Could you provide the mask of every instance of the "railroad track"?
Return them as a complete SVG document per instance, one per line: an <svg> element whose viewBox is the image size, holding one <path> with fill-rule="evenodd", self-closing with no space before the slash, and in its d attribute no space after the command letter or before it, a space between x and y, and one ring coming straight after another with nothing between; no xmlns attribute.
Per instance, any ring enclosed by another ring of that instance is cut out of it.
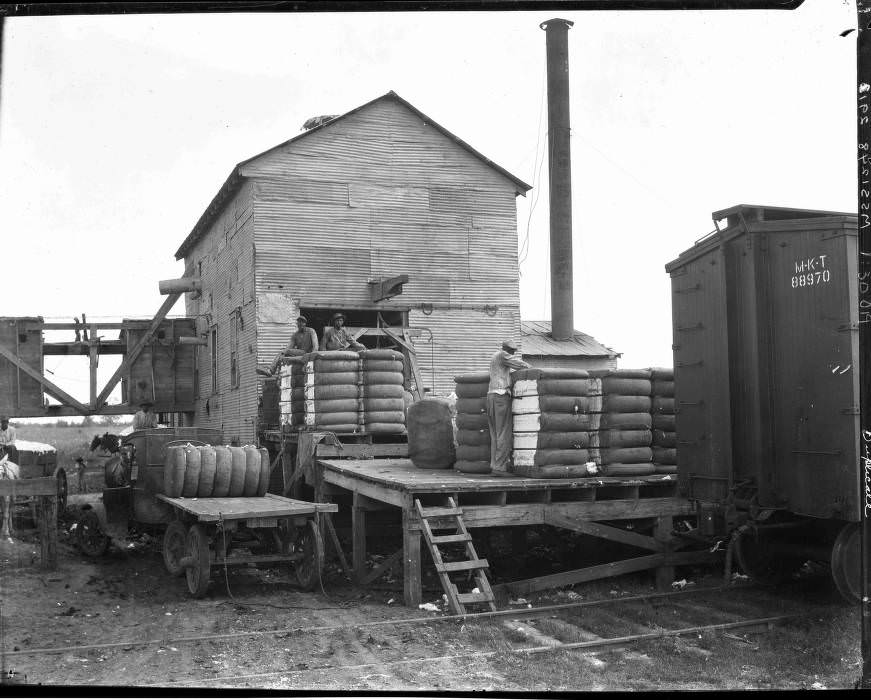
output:
<svg viewBox="0 0 871 700"><path fill-rule="evenodd" d="M476 659L485 659L503 655L532 655L574 650L589 658L597 653L651 641L717 632L732 636L736 631L763 632L808 614L800 606L751 586L730 586L645 594L454 616L419 616L387 620L348 621L341 624L319 625L145 640L131 640L65 647L41 648L6 652L8 661L15 657L82 653L99 651L107 655L122 648L157 646L165 648L194 644L205 656L233 654L238 642L249 639L268 649L270 636L275 639L274 647L282 647L282 639L305 639L306 662L282 666L281 653L271 657L270 670L256 673L215 673L212 677L196 671L195 677L154 683L154 687L246 683L256 686L257 681L280 680L303 684L315 674L350 673L376 667L397 667ZM432 637L433 654L408 658L403 654L408 639L419 640L424 631ZM468 644L468 630L483 628L504 641L498 648L480 648L486 644ZM345 659L361 660L365 663L328 663L333 650L347 648ZM439 651L461 649L458 653L439 653ZM464 642L460 640L463 629L467 635Z"/></svg>

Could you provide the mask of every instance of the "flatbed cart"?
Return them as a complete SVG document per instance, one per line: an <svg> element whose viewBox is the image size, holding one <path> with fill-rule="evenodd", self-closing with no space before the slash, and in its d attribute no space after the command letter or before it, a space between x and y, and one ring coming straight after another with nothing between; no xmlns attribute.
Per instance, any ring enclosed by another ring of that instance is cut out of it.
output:
<svg viewBox="0 0 871 700"><path fill-rule="evenodd" d="M158 493L157 498L172 507L176 518L168 524L164 537L163 555L166 567L171 575L185 575L190 593L196 597L202 597L207 589L212 568L252 563L293 563L298 583L308 591L317 586L321 576L324 558L324 550L318 514L338 512L337 504L305 502L271 494L260 497L210 498L172 498ZM239 552L244 545L251 553Z"/></svg>

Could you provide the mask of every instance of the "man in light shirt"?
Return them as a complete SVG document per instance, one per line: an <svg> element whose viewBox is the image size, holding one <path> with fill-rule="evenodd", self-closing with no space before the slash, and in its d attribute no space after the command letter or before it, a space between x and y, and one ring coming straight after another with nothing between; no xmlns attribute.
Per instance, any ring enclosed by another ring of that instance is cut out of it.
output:
<svg viewBox="0 0 871 700"><path fill-rule="evenodd" d="M153 413L153 404L147 401L140 404L140 410L134 415L133 424L133 430L137 430L157 428L158 424L157 416Z"/></svg>
<svg viewBox="0 0 871 700"><path fill-rule="evenodd" d="M14 446L17 435L15 428L9 425L9 418L4 415L0 417L0 447L5 451L6 446Z"/></svg>
<svg viewBox="0 0 871 700"><path fill-rule="evenodd" d="M492 356L489 367L490 378L487 397L487 413L491 444L491 469L493 473L508 473L510 463L513 439L512 430L510 375L511 371L530 367L530 365L515 355L519 347L514 341L504 341L501 349Z"/></svg>
<svg viewBox="0 0 871 700"><path fill-rule="evenodd" d="M320 343L320 350L325 350L329 351L338 350L348 350L359 351L367 349L363 345L354 340L349 332L344 326L345 318L342 313L335 313L332 318L333 326L326 329Z"/></svg>

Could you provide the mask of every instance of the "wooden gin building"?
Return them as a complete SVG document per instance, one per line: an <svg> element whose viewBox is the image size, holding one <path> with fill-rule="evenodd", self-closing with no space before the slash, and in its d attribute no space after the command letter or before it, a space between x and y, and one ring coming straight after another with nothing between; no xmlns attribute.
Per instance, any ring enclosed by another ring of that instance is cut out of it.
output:
<svg viewBox="0 0 871 700"><path fill-rule="evenodd" d="M346 326L363 332L359 340L369 347L384 346L391 333L407 336L415 349L422 387L444 396L452 391L454 374L485 368L489 357L504 338L520 338L516 197L531 188L391 91L343 115L335 117L235 166L175 255L202 283L199 291L186 294L186 316L197 318L198 332L209 339L198 351L194 424L223 429L226 440L253 441L256 435L260 390L256 367L267 367L292 336L297 314L305 314L320 338L334 311L346 313Z"/></svg>

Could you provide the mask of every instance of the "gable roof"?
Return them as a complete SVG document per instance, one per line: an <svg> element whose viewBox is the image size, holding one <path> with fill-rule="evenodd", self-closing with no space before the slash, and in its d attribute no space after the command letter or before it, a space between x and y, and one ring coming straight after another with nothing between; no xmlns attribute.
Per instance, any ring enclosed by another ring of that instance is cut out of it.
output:
<svg viewBox="0 0 871 700"><path fill-rule="evenodd" d="M556 340L551 337L551 321L521 321L520 330L522 345L522 355L527 356L571 356L604 357L612 358L619 357L620 353L600 343L591 336L575 330L572 338L565 340Z"/></svg>
<svg viewBox="0 0 871 700"><path fill-rule="evenodd" d="M465 150L505 177L516 185L518 194L524 194L531 189L529 185L486 157L467 143L443 127L391 90L387 93L341 115L247 159L237 164L181 245L175 254L176 260L184 257L204 233L229 197L234 195L245 178L241 171L245 166L262 157L302 139L313 133L327 128L343 119L360 111L378 102L389 99L400 103L417 116L427 125L437 130Z"/></svg>

